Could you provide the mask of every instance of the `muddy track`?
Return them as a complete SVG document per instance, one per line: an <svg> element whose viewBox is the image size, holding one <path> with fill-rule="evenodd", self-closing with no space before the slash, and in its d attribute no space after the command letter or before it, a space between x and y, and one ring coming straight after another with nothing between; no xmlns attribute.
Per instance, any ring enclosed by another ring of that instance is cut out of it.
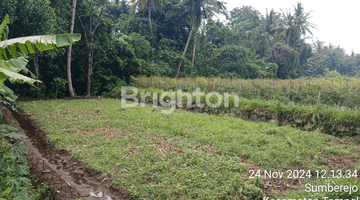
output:
<svg viewBox="0 0 360 200"><path fill-rule="evenodd" d="M51 199L58 199L63 200L80 198L89 200L94 199L98 200L105 199L119 200L126 199L130 199L126 191L117 186L110 186L111 179L102 177L102 173L97 173L92 170L87 168L84 164L77 161L69 156L68 152L58 149L46 140L46 135L28 115L23 114L23 112L16 112L6 108L3 108L6 122L14 124L20 127L24 132L27 137L23 141L23 145L29 148L29 153L25 156L27 157L32 174L36 174L40 184L48 184L53 191L47 196ZM103 197L95 197L90 195L91 191L97 195L101 192Z"/></svg>

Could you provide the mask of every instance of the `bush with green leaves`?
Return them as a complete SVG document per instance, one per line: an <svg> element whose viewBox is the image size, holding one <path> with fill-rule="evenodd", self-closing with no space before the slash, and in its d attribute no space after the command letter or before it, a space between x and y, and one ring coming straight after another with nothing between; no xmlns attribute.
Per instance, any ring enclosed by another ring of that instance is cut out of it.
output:
<svg viewBox="0 0 360 200"><path fill-rule="evenodd" d="M341 76L341 74L337 72L336 68L334 71L331 71L327 68L325 68L324 73L324 77L327 78L332 78L336 77Z"/></svg>
<svg viewBox="0 0 360 200"><path fill-rule="evenodd" d="M27 161L25 156L23 155L27 153L27 148L21 145L20 142L12 143L17 140L25 136L16 132L16 128L8 125L2 124L0 127L0 177L0 200L9 199L20 199L24 200L31 199L31 195L34 191L34 188L32 184L30 179L26 177L29 173L29 168L27 165Z"/></svg>
<svg viewBox="0 0 360 200"><path fill-rule="evenodd" d="M35 176L30 176L30 173L27 161L25 155L28 151L26 147L21 145L18 139L25 137L25 135L18 133L18 130L12 126L6 124L3 120L3 114L0 110L0 200L13 200L17 199L26 200L38 200L42 199L44 194L49 191L49 186L45 185L38 186L37 188L34 187L32 182L37 180Z"/></svg>

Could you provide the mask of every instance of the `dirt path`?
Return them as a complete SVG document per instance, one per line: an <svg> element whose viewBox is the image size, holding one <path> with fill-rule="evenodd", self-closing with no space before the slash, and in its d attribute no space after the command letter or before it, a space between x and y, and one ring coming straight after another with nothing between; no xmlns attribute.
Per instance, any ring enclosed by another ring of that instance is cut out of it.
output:
<svg viewBox="0 0 360 200"><path fill-rule="evenodd" d="M69 156L68 152L56 148L46 140L46 134L42 132L33 120L28 116L3 108L6 122L17 125L23 129L27 137L23 141L23 145L29 148L29 152L26 156L29 162L31 168L32 174L36 174L40 184L48 184L53 190L52 194L49 195L50 199L59 199L63 200L79 198L93 200L110 199L115 200L126 199L130 199L125 190L123 190L119 187L110 186L111 179L104 179L100 173L96 173L92 170L86 168L84 164L77 161ZM92 192L96 195L100 196L99 193L102 192L102 197L95 197L90 195Z"/></svg>

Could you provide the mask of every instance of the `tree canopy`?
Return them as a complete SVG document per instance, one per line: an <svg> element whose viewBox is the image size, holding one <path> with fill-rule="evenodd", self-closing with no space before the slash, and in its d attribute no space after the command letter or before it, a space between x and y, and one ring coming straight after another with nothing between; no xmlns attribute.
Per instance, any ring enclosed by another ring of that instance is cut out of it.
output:
<svg viewBox="0 0 360 200"><path fill-rule="evenodd" d="M20 88L16 84L7 84L20 96L69 96L69 91L65 86L69 79L67 65L71 61L71 77L74 93L78 95L99 95L109 92L114 87L128 83L131 76L142 76L191 77L200 76L211 77L218 76L226 78L297 78L303 76L310 76L314 77L328 75L329 73L352 76L360 75L360 54L347 55L341 47L320 41L309 42L308 38L317 27L311 20L312 13L306 10L306 5L298 3L287 10L269 10L263 15L253 6L244 6L228 11L224 2L217 0L133 0L129 1L121 0L116 1L102 0L77 0L73 32L81 34L83 39L72 47L71 55L68 60L68 52L62 48L44 52L38 50L50 48L56 38L41 40L42 45L35 43L31 45L17 40L0 52L0 59L18 58L18 53L29 54L33 62L27 63L27 68L36 75L36 78L42 81L38 87ZM72 21L72 1L58 0L9 0L0 2L0 17L3 19L7 13L11 21L10 32L4 29L0 36L9 33L9 38L58 33L65 34L69 32ZM221 13L228 17L223 23L215 17Z"/></svg>

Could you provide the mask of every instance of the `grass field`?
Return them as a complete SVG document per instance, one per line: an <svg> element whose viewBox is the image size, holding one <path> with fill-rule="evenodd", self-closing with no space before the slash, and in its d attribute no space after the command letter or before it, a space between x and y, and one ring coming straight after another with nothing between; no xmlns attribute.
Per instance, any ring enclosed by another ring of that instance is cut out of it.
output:
<svg viewBox="0 0 360 200"><path fill-rule="evenodd" d="M239 117L247 120L260 121L272 121L278 125L291 125L305 131L319 131L328 134L338 136L355 136L360 134L360 109L339 109L335 107L319 104L308 106L300 104L289 103L285 104L275 100L271 100L238 98L224 94L218 93L218 97L209 93L193 93L187 92L188 96L182 92L174 91L165 91L153 88L139 89L135 88L131 89L118 88L113 90L114 97L119 98L125 98L134 101L136 97L139 102L147 102L166 107L166 101L173 101L172 109L169 112L178 108L218 115L218 114ZM213 105L208 104L208 99ZM200 108L201 103L204 107ZM130 96L124 96L125 93Z"/></svg>
<svg viewBox="0 0 360 200"><path fill-rule="evenodd" d="M160 112L162 108L145 107L121 108L120 100L112 99L101 99L99 100L63 100L28 102L20 102L19 107L32 116L48 134L48 139L60 148L66 149L74 157L86 163L92 168L113 179L113 184L121 184L132 197L148 199L245 199L260 199L264 196L281 195L292 197L314 197L324 195L336 197L347 197L345 193L305 193L303 186L305 182L317 184L327 183L328 180L315 178L314 170L360 170L358 161L360 148L352 140L345 138L341 139L316 132L305 132L287 126L279 127L270 123L257 123L226 116L217 116L177 110L174 114L167 115ZM295 169L311 170L313 178L299 179L249 179L249 170L273 170L286 172ZM358 184L357 179L336 179L330 184ZM350 194L359 196L360 192Z"/></svg>

